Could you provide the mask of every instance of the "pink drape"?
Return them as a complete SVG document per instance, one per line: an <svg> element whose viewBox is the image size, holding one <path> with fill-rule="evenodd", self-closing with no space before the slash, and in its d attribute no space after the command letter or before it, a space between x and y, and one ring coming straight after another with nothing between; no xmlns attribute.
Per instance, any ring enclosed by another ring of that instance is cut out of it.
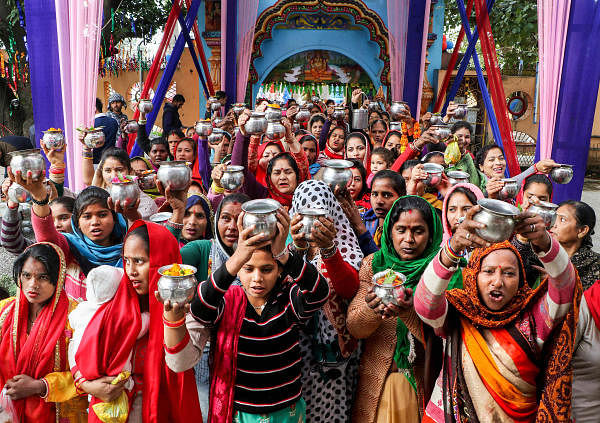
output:
<svg viewBox="0 0 600 423"><path fill-rule="evenodd" d="M540 125L538 142L540 146L540 159L551 158L560 88L565 45L571 4L571 0L537 0L538 18L538 27L539 67Z"/></svg>
<svg viewBox="0 0 600 423"><path fill-rule="evenodd" d="M238 28L237 49L238 51L236 64L237 68L237 75L236 102L244 102L249 73L250 60L252 52L252 48L259 0L245 0L242 2L238 2Z"/></svg>
<svg viewBox="0 0 600 423"><path fill-rule="evenodd" d="M406 55L407 33L409 10L409 0L396 0L387 2L388 25L388 32L390 55L390 79L392 95L392 100L402 100L404 85L405 61Z"/></svg>
<svg viewBox="0 0 600 423"><path fill-rule="evenodd" d="M77 140L76 127L93 127L97 81L97 73L99 56L103 0L55 0L62 92L65 134L68 141L66 159L70 189L79 191L84 188L82 174L82 146Z"/></svg>
<svg viewBox="0 0 600 423"><path fill-rule="evenodd" d="M421 62L419 84L419 88L417 104L416 110L413 113L414 117L418 120L420 116L422 94L423 90L423 80L425 72L425 67L427 52L427 45L429 29L430 10L431 4L431 0L425 0L425 8L424 19L422 43L421 54Z"/></svg>

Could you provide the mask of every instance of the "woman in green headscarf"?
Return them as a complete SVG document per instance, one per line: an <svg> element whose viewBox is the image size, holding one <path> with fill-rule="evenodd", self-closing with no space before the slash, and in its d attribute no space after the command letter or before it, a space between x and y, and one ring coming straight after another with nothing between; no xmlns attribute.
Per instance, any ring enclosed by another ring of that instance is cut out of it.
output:
<svg viewBox="0 0 600 423"><path fill-rule="evenodd" d="M384 222L380 250L364 259L360 272L360 287L348 310L347 326L352 336L364 340L358 387L352 419L355 423L394 423L412 421L420 421L423 405L427 403L439 370L430 366L439 366L442 361L442 350L440 342L430 329L423 325L412 310L412 293L422 274L439 250L443 234L441 222L433 207L423 198L415 196L404 196L395 201ZM399 306L391 305L385 306L373 292L373 276L389 269L402 273L406 278L403 298L398 298Z"/></svg>

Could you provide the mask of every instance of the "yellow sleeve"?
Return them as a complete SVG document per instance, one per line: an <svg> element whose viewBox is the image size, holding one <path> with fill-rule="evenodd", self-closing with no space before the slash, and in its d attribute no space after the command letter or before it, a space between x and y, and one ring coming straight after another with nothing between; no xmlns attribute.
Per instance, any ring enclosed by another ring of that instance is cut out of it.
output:
<svg viewBox="0 0 600 423"><path fill-rule="evenodd" d="M50 373L43 378L43 379L47 386L47 395L44 400L47 402L64 402L78 396L74 383L73 377L70 371L63 372L56 372Z"/></svg>

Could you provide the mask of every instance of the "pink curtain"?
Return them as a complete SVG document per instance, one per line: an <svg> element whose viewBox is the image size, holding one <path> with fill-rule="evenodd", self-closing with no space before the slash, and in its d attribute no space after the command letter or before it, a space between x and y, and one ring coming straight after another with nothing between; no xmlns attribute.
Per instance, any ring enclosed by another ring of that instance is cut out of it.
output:
<svg viewBox="0 0 600 423"><path fill-rule="evenodd" d="M236 102L244 102L247 82L248 80L251 55L259 0L245 0L243 1L238 1L238 28L237 49L238 51L236 64L237 68L237 75Z"/></svg>
<svg viewBox="0 0 600 423"><path fill-rule="evenodd" d="M413 114L416 119L418 120L420 116L422 93L423 91L423 80L425 72L425 65L427 53L427 45L429 29L430 10L431 4L431 0L425 0L425 7L423 31L422 41L421 56L421 61L419 84L419 91L417 105L416 109Z"/></svg>
<svg viewBox="0 0 600 423"><path fill-rule="evenodd" d="M67 148L66 163L68 171L68 181L70 189L78 191L84 188L81 161L82 146L77 140L76 127L93 127L97 81L97 73L99 56L103 0L55 0L57 23L57 27L64 119L65 136L68 141Z"/></svg>
<svg viewBox="0 0 600 423"><path fill-rule="evenodd" d="M538 144L539 142L540 159L551 158L552 151L562 70L567 31L571 4L571 0L537 0L538 18L538 29L539 65L540 124Z"/></svg>
<svg viewBox="0 0 600 423"><path fill-rule="evenodd" d="M409 0L396 0L387 2L388 25L388 32L390 55L390 79L392 95L392 100L402 100L404 85L405 61L406 55L407 33L409 10Z"/></svg>

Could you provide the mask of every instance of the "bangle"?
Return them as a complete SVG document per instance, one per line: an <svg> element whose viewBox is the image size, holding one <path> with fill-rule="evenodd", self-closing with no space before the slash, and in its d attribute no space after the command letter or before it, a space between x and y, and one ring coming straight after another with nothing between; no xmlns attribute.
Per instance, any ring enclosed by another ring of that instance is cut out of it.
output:
<svg viewBox="0 0 600 423"><path fill-rule="evenodd" d="M337 250L337 246L334 244L332 244L332 246L320 250L322 259L328 259L332 257L336 254Z"/></svg>
<svg viewBox="0 0 600 423"><path fill-rule="evenodd" d="M224 193L224 188L217 186L215 182L213 180L211 187L212 192L219 195Z"/></svg>
<svg viewBox="0 0 600 423"><path fill-rule="evenodd" d="M448 249L445 245L443 249L442 247L442 250L450 261L455 265L456 265L459 263L459 259L453 259L450 254L449 255Z"/></svg>
<svg viewBox="0 0 600 423"><path fill-rule="evenodd" d="M417 147L414 143L414 141L408 145L410 146L410 147L413 151L420 152L422 151L422 148Z"/></svg>
<svg viewBox="0 0 600 423"><path fill-rule="evenodd" d="M163 323L165 327L172 328L178 328L184 326L186 321L186 317L185 316L179 320L175 321L171 321L166 319L163 314Z"/></svg>
<svg viewBox="0 0 600 423"><path fill-rule="evenodd" d="M458 253L453 250L450 243L451 238L449 238L446 243L446 246L451 256L457 260L465 256L465 252L463 251L462 253Z"/></svg>
<svg viewBox="0 0 600 423"><path fill-rule="evenodd" d="M309 246L308 242L306 247L301 247L296 244L294 240L292 243L295 250L300 251L305 251L309 249L310 245Z"/></svg>
<svg viewBox="0 0 600 423"><path fill-rule="evenodd" d="M32 197L31 199L34 204L41 206L45 206L49 204L49 199L50 195L48 192L46 196L42 201L38 201L34 198Z"/></svg>
<svg viewBox="0 0 600 423"><path fill-rule="evenodd" d="M169 227L170 226L175 229L183 229L184 225L183 223L179 223L173 222L169 219L166 223Z"/></svg>
<svg viewBox="0 0 600 423"><path fill-rule="evenodd" d="M280 253L272 255L274 260L279 260L281 258L286 254L288 253L288 251L287 247L284 247L284 248Z"/></svg>
<svg viewBox="0 0 600 423"><path fill-rule="evenodd" d="M82 157L85 159L93 159L93 154L92 150L83 150L82 153Z"/></svg>

